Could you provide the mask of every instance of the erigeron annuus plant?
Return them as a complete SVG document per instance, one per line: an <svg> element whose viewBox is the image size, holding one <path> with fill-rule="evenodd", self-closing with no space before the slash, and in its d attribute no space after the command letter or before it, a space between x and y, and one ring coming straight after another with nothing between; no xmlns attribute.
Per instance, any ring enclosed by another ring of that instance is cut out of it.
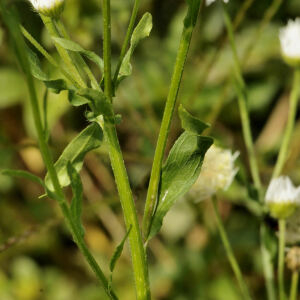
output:
<svg viewBox="0 0 300 300"><path fill-rule="evenodd" d="M127 77L131 75L132 69L130 61L135 49L141 40L149 36L152 28L152 16L147 12L137 23L137 14L140 0L135 1L128 28L116 67L112 71L111 54L111 14L110 0L102 0L103 36L103 58L85 49L71 39L61 20L65 2L61 0L46 1L30 0L33 7L40 16L53 41L60 57L60 62L53 58L31 35L17 20L15 14L7 9L5 1L0 2L1 14L12 37L19 62L24 72L30 95L32 109L41 152L47 169L47 174L43 180L23 171L7 170L3 173L14 176L22 176L40 183L45 190L45 195L58 203L75 242L102 285L109 299L122 299L122 295L116 295L111 275L128 237L131 254L137 300L151 299L148 270L147 247L151 240L159 231L165 216L175 202L190 190L189 194L197 201L211 198L218 228L230 263L239 285L243 299L253 299L233 251L228 238L218 210L216 194L227 190L236 176L238 169L235 165L239 153L212 146L213 141L212 137L203 136L203 132L209 125L194 117L181 105L178 110L183 132L173 145L165 161L166 144L177 101L177 97L193 31L196 24L201 5L201 0L186 0L187 13L183 23L183 29L156 147L147 194L143 219L140 225L115 125L121 120L115 113L113 104L119 84ZM265 197L254 147L247 105L248 92L236 46L232 23L225 4L228 0L219 1L207 0L206 6L216 2L223 6L224 18L233 55L234 86L236 91L243 130L244 139L257 200L262 216L267 212L273 217L279 220L278 283L280 300L285 300L283 276L284 265L285 227L285 219L292 214L299 204L299 188L295 188L288 178L280 178L287 155L295 120L300 78L298 67L299 53L299 20L289 22L287 28L281 30L280 38L284 60L295 69L290 111L288 122L272 179ZM98 148L106 143L126 226L126 234L114 253L110 262L110 277L106 276L86 245L84 227L81 219L82 207L82 185L79 173L82 167L84 158L88 152ZM86 117L90 124L70 142L55 163L49 150L47 126L43 122L46 118L40 110L33 78L43 81L48 90L57 93L67 91L70 104L76 107L84 105L87 109ZM268 255L265 234L266 227L262 219L261 228L262 258L265 274L268 300L276 299L275 292L273 264ZM38 57L25 43L24 38L38 51L62 74L59 78L51 78L41 69ZM295 300L298 277L298 267L294 269L291 300ZM87 63L86 58L95 64L101 72L101 78L96 78ZM70 186L72 190L72 200L69 204L64 188Z"/></svg>

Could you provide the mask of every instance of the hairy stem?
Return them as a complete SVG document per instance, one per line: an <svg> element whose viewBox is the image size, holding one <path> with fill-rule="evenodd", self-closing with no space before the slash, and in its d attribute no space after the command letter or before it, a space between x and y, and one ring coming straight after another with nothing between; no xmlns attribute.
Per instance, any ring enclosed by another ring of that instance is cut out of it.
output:
<svg viewBox="0 0 300 300"><path fill-rule="evenodd" d="M190 44L194 27L196 22L184 26L177 55L176 61L170 86L169 92L166 103L155 152L147 195L143 220L143 231L144 239L147 240L151 228L151 224L154 211L157 204L157 196L161 173L163 159L171 122L173 115L178 93L184 68ZM199 3L197 9L199 13Z"/></svg>
<svg viewBox="0 0 300 300"><path fill-rule="evenodd" d="M62 47L57 43L54 41L55 46L60 56L66 65L66 66L71 74L76 78L76 82L77 82L82 86L86 87L86 84L84 80L74 64L74 62L69 52ZM46 17L42 15L40 15L42 20L48 31L51 36L56 37L61 37L55 24L54 20L48 17Z"/></svg>
<svg viewBox="0 0 300 300"><path fill-rule="evenodd" d="M117 135L115 124L109 119L104 118L103 126L105 137L109 147L109 154L115 178L124 215L125 222L127 230L131 229L129 235L129 240L134 274L136 287L136 295L138 300L150 300L150 291L148 274L148 270L145 252L143 245L141 233L133 198L127 173ZM112 102L113 88L112 90L111 67L111 38L110 5L110 0L103 0L103 27L104 31L103 38L104 68L104 92L107 98ZM114 116L113 110L111 113Z"/></svg>
<svg viewBox="0 0 300 300"><path fill-rule="evenodd" d="M84 60L79 53L73 53L74 59L75 57L75 62L79 70L83 71L88 77L93 87L94 88L98 89L98 83L94 75L91 70L87 64ZM66 30L64 25L60 19L59 19L55 21L55 23L63 38L70 40L70 37Z"/></svg>
<svg viewBox="0 0 300 300"><path fill-rule="evenodd" d="M286 222L284 219L280 219L279 222L279 235L278 254L278 275L279 295L279 299L282 300L286 300L284 285L284 261L285 241L285 232Z"/></svg>
<svg viewBox="0 0 300 300"><path fill-rule="evenodd" d="M292 134L294 128L297 109L297 105L299 96L300 88L300 70L296 69L294 72L293 86L292 91L290 97L290 103L288 119L286 128L285 129L284 135L279 154L272 177L274 178L278 177L281 173L287 158L288 154L288 148L291 140Z"/></svg>
<svg viewBox="0 0 300 300"><path fill-rule="evenodd" d="M58 177L50 151L46 139L47 141L44 130L35 87L33 77L32 77L29 63L26 51L24 51L25 47L25 42L19 29L19 26L11 16L7 15L7 11L3 3L0 3L0 8L15 43L19 61L22 66L25 73L26 80L29 90L30 100L34 121L38 136L38 140L43 160L47 169L53 185L55 197L60 207L66 222L72 234L74 240L83 254L96 276L104 286L105 291L110 299L117 299L114 293L110 291L108 282L103 272L89 251L81 234L78 230L71 216L69 208L62 189L59 182Z"/></svg>
<svg viewBox="0 0 300 300"><path fill-rule="evenodd" d="M290 293L290 295L289 300L297 300L298 288L299 272L297 271L293 271L292 278Z"/></svg>
<svg viewBox="0 0 300 300"><path fill-rule="evenodd" d="M135 0L134 5L130 19L128 27L124 41L122 46L120 55L119 59L114 75L113 82L113 86L116 86L120 69L122 64L122 62L126 54L126 52L128 48L131 37L133 32L136 19L140 3L140 0Z"/></svg>
<svg viewBox="0 0 300 300"><path fill-rule="evenodd" d="M238 96L238 100L240 115L241 118L243 135L249 158L250 170L254 183L254 185L258 192L258 197L260 202L263 202L262 190L262 186L259 172L258 163L256 158L252 134L251 130L250 121L249 115L247 107L247 96L246 85L244 80L235 42L232 24L228 13L224 4L223 5L223 13L226 27L228 34L231 47L233 55L234 63L234 68L236 80L236 88ZM265 280L267 289L267 295L269 300L274 300L275 290L274 277L269 275L273 272L274 268L272 262L269 258L269 256L267 253L267 248L265 240L261 238L262 247L261 246ZM264 224L261 224L261 232L263 228Z"/></svg>
<svg viewBox="0 0 300 300"><path fill-rule="evenodd" d="M244 299L250 300L251 298L248 288L244 280L243 276L236 258L234 254L231 246L226 232L220 215L218 210L216 197L212 201L215 217L216 217L217 225L221 239L223 243L226 253L227 256L231 266L239 285L242 294Z"/></svg>
<svg viewBox="0 0 300 300"><path fill-rule="evenodd" d="M80 83L78 83L74 77L74 75L65 70L61 65L57 63L55 59L45 50L43 46L39 44L29 32L21 25L20 27L21 31L24 36L51 64L55 67L59 69L62 74L73 84L77 87L81 86L80 85Z"/></svg>

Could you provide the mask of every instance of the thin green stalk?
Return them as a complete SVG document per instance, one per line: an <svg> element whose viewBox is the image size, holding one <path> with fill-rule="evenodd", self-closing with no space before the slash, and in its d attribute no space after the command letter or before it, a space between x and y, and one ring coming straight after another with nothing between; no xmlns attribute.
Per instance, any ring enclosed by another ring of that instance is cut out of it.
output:
<svg viewBox="0 0 300 300"><path fill-rule="evenodd" d="M117 82L119 73L122 63L123 60L126 54L126 52L128 48L131 37L133 32L136 19L140 3L140 0L135 0L133 8L128 27L124 41L122 46L120 55L116 69L114 75L113 82L113 86L115 87Z"/></svg>
<svg viewBox="0 0 300 300"><path fill-rule="evenodd" d="M74 239L96 276L102 283L107 294L112 299L118 299L115 295L109 291L109 285L107 280L101 269L91 254L86 246L81 234L77 229L71 217L69 208L65 199L63 191L60 185L56 171L46 139L45 133L43 128L41 116L36 92L33 77L32 77L28 60L25 49L25 43L17 26L13 26L14 24L12 20L6 20L12 27L11 33L14 37L20 61L23 66L29 91L31 104L35 126L37 131L40 149L45 165L49 173L54 189L56 198L61 209L66 222L70 229ZM6 8L1 7L2 10Z"/></svg>
<svg viewBox="0 0 300 300"><path fill-rule="evenodd" d="M136 287L136 296L138 300L148 300L151 298L146 257L136 211L127 173L117 135L115 124L109 120L104 119L104 124L102 124L104 131L105 137L108 143L109 149L109 154L120 198L127 230L131 229L129 236L129 240L134 274ZM104 65L104 92L107 98L112 101L113 90L112 90L111 67L111 41L110 0L103 0L103 43ZM112 116L115 114L111 111Z"/></svg>
<svg viewBox="0 0 300 300"><path fill-rule="evenodd" d="M288 119L287 124L284 135L279 154L272 177L274 178L278 177L281 173L287 158L288 154L288 148L291 140L292 134L294 128L297 109L297 105L299 96L300 88L300 70L295 68L294 75L292 91L290 97L290 103Z"/></svg>
<svg viewBox="0 0 300 300"><path fill-rule="evenodd" d="M264 276L266 282L266 286L267 294L269 300L276 300L276 293L274 283L274 269L271 256L270 251L268 251L266 243L264 242L266 233L265 234L266 229L266 225L262 222L260 226L260 232L261 248L262 262L263 266Z"/></svg>
<svg viewBox="0 0 300 300"><path fill-rule="evenodd" d="M93 88L98 89L99 89L99 86L97 81L94 75L91 70L87 64L84 60L79 53L73 53L75 60L75 64L77 65L78 69L79 70L83 70L90 80L93 87ZM60 19L54 21L63 38L70 40L70 37L65 28L64 25Z"/></svg>
<svg viewBox="0 0 300 300"><path fill-rule="evenodd" d="M236 88L238 96L238 101L242 125L243 135L249 158L250 170L254 183L255 187L258 192L259 201L263 203L262 190L262 186L259 171L258 165L256 157L251 129L249 115L247 107L247 96L246 85L242 75L242 71L238 56L236 45L233 32L232 24L228 13L224 4L223 5L223 12L225 23L228 33L229 39L233 54L234 62L234 66L236 81ZM267 289L267 295L269 300L274 300L275 290L274 277L270 275L274 269L272 262L269 258L267 254L267 248L265 244L266 242L261 235L261 239L262 247L261 245L265 280ZM261 224L261 233L263 228L264 224Z"/></svg>
<svg viewBox="0 0 300 300"><path fill-rule="evenodd" d="M73 73L72 75L65 70L61 65L57 63L55 59L43 48L43 46L39 44L29 32L21 25L20 27L21 31L24 36L40 53L54 66L59 69L62 74L73 84L77 87L81 86L80 85L73 76Z"/></svg>
<svg viewBox="0 0 300 300"><path fill-rule="evenodd" d="M289 300L297 300L298 288L299 272L297 271L293 271L292 278L290 293L290 295Z"/></svg>
<svg viewBox="0 0 300 300"><path fill-rule="evenodd" d="M180 85L185 64L190 44L195 23L192 23L187 26L184 26L177 55L176 61L171 81L169 92L166 103L155 152L147 195L143 220L143 232L144 238L146 241L150 231L152 218L156 205L162 165L165 150L171 122L173 115L176 102ZM197 7L198 11L199 13L199 7Z"/></svg>
<svg viewBox="0 0 300 300"><path fill-rule="evenodd" d="M73 74L74 78L76 78L76 82L80 83L80 85L86 87L86 84L84 80L81 76L79 72L74 64L74 62L71 56L67 50L66 50L57 43L54 41L55 46L59 54L60 55L69 71L69 73ZM42 20L48 31L51 36L56 37L61 37L56 27L55 23L53 19L42 15L40 15Z"/></svg>
<svg viewBox="0 0 300 300"><path fill-rule="evenodd" d="M279 299L282 300L286 300L286 298L284 286L284 261L285 241L285 231L286 223L285 219L280 219L279 222L279 236L278 255L278 275L279 295Z"/></svg>
<svg viewBox="0 0 300 300"><path fill-rule="evenodd" d="M215 216L216 217L217 225L221 239L223 243L226 253L227 256L233 271L237 280L243 296L243 298L248 300L252 299L249 292L248 288L244 280L243 276L236 258L235 257L226 232L220 215L218 210L216 197L215 199L215 196L212 200L213 207Z"/></svg>

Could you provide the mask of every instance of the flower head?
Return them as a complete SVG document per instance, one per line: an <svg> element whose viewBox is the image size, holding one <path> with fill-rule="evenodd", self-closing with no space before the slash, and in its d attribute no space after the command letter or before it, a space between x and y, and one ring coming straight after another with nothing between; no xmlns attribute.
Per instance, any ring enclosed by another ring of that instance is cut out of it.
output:
<svg viewBox="0 0 300 300"><path fill-rule="evenodd" d="M293 22L293 20L289 20L287 25L283 28L280 29L279 35L281 47L281 51L284 59L287 63L293 66L295 66L300 65L300 18L296 18Z"/></svg>
<svg viewBox="0 0 300 300"><path fill-rule="evenodd" d="M57 18L61 13L63 9L65 1L66 0L29 0L37 12L49 17Z"/></svg>
<svg viewBox="0 0 300 300"><path fill-rule="evenodd" d="M208 6L215 2L217 0L206 0L206 5ZM223 0L224 3L228 3L230 1L228 0Z"/></svg>
<svg viewBox="0 0 300 300"><path fill-rule="evenodd" d="M270 210L271 215L275 218L286 218L292 215L300 202L300 189L295 187L288 176L282 176L271 180L271 183L270 183L266 193L265 200Z"/></svg>
<svg viewBox="0 0 300 300"><path fill-rule="evenodd" d="M190 194L198 201L204 200L210 197L215 194L219 190L226 190L231 184L238 170L239 169L235 167L234 163L240 152L235 152L234 154L229 150L220 148L213 145L207 152L204 159L202 167L201 172L197 180L190 190Z"/></svg>

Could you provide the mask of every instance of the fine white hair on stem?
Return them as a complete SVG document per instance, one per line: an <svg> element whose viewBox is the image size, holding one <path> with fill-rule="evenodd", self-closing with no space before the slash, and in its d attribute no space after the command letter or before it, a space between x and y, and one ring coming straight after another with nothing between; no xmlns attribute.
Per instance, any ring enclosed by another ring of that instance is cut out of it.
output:
<svg viewBox="0 0 300 300"><path fill-rule="evenodd" d="M300 59L300 18L296 18L295 20L289 20L286 26L280 29L279 36L281 47L281 51L283 55L287 58L292 59Z"/></svg>
<svg viewBox="0 0 300 300"><path fill-rule="evenodd" d="M217 0L206 0L206 5L208 6L215 2ZM228 0L223 0L224 3L228 3L230 1Z"/></svg>
<svg viewBox="0 0 300 300"><path fill-rule="evenodd" d="M197 201L204 200L212 196L219 190L227 190L231 184L234 178L238 171L238 168L235 167L235 161L239 155L238 151L232 154L230 150L217 147L213 145L207 152L204 159L200 175L195 183L192 187L190 191L191 196Z"/></svg>

